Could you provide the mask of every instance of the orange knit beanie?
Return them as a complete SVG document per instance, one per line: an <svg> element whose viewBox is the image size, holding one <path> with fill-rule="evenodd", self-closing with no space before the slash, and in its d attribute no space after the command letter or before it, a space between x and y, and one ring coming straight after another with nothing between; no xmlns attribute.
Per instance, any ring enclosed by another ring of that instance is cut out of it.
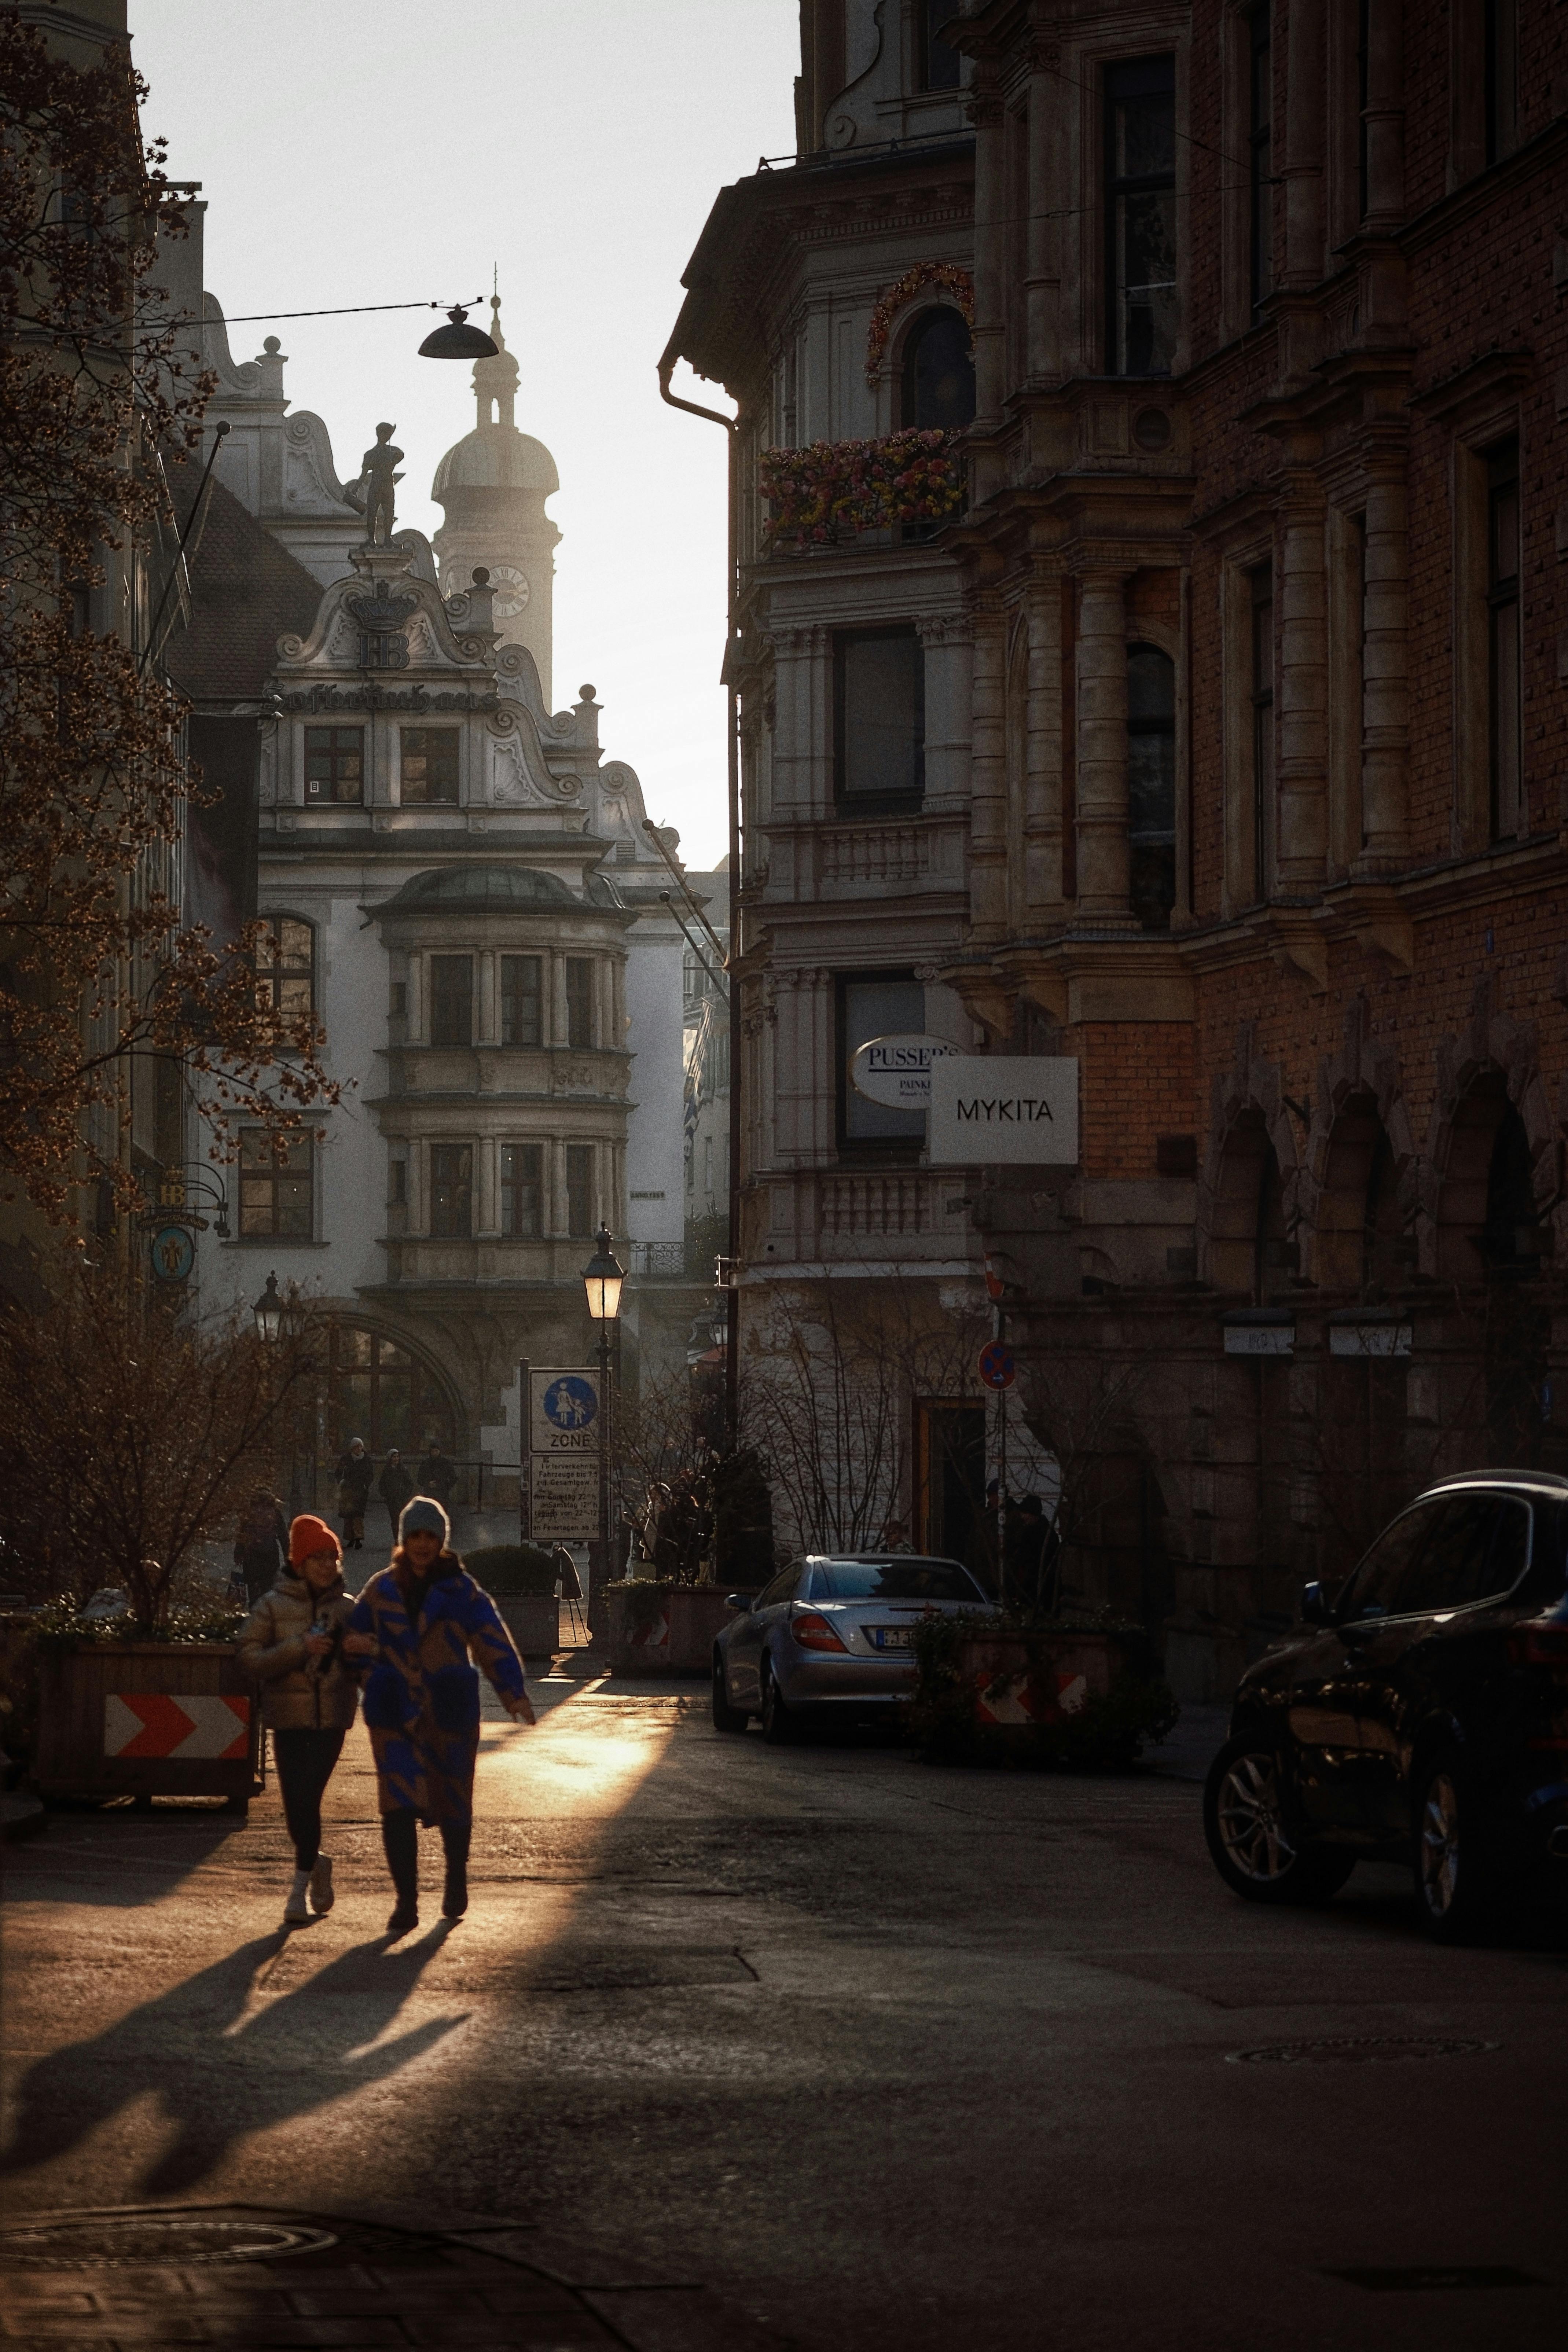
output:
<svg viewBox="0 0 1568 2352"><path fill-rule="evenodd" d="M339 1538L331 1527L319 1517L307 1514L294 1517L289 1529L289 1565L297 1570L312 1554L331 1550L341 1561L342 1547Z"/></svg>

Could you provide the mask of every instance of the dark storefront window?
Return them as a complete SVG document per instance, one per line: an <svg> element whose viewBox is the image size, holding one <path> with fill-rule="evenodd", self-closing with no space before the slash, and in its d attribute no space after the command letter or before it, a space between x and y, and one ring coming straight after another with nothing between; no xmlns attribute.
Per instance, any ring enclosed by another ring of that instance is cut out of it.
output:
<svg viewBox="0 0 1568 2352"><path fill-rule="evenodd" d="M542 1233L542 1150L540 1145L502 1144L500 1154L501 1231L508 1237L536 1238Z"/></svg>
<svg viewBox="0 0 1568 2352"><path fill-rule="evenodd" d="M542 959L537 956L501 956L500 960L500 1035L502 1044L515 1045L538 1045L542 1040Z"/></svg>
<svg viewBox="0 0 1568 2352"><path fill-rule="evenodd" d="M472 1223L472 1146L465 1143L433 1143L430 1150L431 1192L430 1231L433 1236L444 1238L468 1238Z"/></svg>
<svg viewBox="0 0 1568 2352"><path fill-rule="evenodd" d="M401 798L405 805L456 804L458 799L458 731L456 728L410 729L402 730L401 753Z"/></svg>
<svg viewBox="0 0 1568 2352"><path fill-rule="evenodd" d="M305 730L306 795L308 804L359 804L363 798L363 728L344 727L310 727Z"/></svg>
<svg viewBox="0 0 1568 2352"><path fill-rule="evenodd" d="M924 654L912 626L867 632L840 632L835 639L836 781L840 800L913 803L920 799L924 786Z"/></svg>

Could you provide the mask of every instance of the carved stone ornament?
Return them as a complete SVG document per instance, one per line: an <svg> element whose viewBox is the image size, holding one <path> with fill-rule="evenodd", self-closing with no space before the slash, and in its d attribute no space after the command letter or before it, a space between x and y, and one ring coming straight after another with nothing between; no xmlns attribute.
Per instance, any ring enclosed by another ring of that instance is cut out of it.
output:
<svg viewBox="0 0 1568 2352"><path fill-rule="evenodd" d="M344 604L360 625L358 665L363 669L401 669L409 666L409 648L404 625L417 605L417 597L395 595L380 583L370 593L346 595Z"/></svg>

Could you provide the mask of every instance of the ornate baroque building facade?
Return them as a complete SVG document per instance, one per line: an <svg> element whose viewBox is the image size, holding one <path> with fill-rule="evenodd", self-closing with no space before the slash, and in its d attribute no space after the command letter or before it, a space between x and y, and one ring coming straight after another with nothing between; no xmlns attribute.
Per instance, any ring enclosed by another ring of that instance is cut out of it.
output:
<svg viewBox="0 0 1568 2352"><path fill-rule="evenodd" d="M342 1103L311 1117L284 1167L238 1135L227 1239L204 1236L198 1274L206 1297L250 1302L270 1271L323 1302L332 1324L332 1361L318 1419L318 1471L355 1433L376 1454L439 1440L469 1464L463 1499L479 1500L479 1466L519 1462L519 1362L577 1363L591 1342L580 1276L600 1222L611 1225L631 1275L623 1312L623 1374L684 1355L690 1320L708 1286L684 1280L682 934L659 897L670 877L646 826L636 772L603 756L593 687L553 711L547 690L555 528L543 509L557 478L550 453L514 425L515 360L502 348L473 371L478 425L440 460L432 491L447 514L435 549L413 530L368 545L363 487L340 480L321 419L289 409L276 338L255 362L234 362L217 302L203 290L199 233L163 273L219 383L207 424L228 423L209 502L192 538L190 623L170 665L193 701L193 746L222 803L201 814L193 845L200 910L224 938L252 914L266 920L272 953L261 984L321 1015ZM506 1475L485 1479L486 1502L515 1490Z"/></svg>
<svg viewBox="0 0 1568 2352"><path fill-rule="evenodd" d="M973 236L951 214L921 236L922 257L972 270L975 406L963 440L967 509L909 552L843 526L787 559L746 541L753 770L747 967L757 999L748 1166L747 1279L778 1246L779 1202L838 1200L864 1181L841 1126L847 1031L793 1019L837 963L839 875L875 875L879 936L998 1051L1069 1055L1079 1064L1081 1160L963 1187L1008 1289L1026 1409L1075 1488L1068 1582L1164 1630L1172 1677L1188 1696L1216 1695L1289 1612L1302 1575L1339 1573L1383 1514L1436 1471L1475 1461L1555 1459L1563 1442L1564 1339L1554 1258L1562 1230L1565 1055L1563 499L1568 496L1567 249L1560 219L1568 95L1550 16L1521 6L1303 0L1065 11L1022 0L927 10L805 9L800 159L725 194L693 263L682 348L742 401L742 531L755 530L755 459L772 443L889 432L916 293L873 240L864 280L893 371L853 413L790 404L807 252L847 256L893 218L916 220L946 170L938 143L904 146L893 76L948 50L964 58L952 151L973 130ZM848 826L829 793L854 689L837 642L847 581L883 575L921 645L929 740L962 742L962 817L948 818L940 751L920 803ZM964 688L948 719L931 674L933 623L963 646ZM858 356L863 326L823 306L816 346ZM910 1165L909 1203L949 1181Z"/></svg>

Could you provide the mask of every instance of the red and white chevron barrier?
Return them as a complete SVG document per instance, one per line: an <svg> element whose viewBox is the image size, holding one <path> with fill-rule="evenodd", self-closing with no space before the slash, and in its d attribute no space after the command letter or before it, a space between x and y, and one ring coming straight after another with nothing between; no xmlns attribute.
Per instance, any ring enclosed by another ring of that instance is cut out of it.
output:
<svg viewBox="0 0 1568 2352"><path fill-rule="evenodd" d="M248 1696L134 1692L105 1696L104 1752L106 1757L239 1760L247 1756L251 1703Z"/></svg>
<svg viewBox="0 0 1568 2352"><path fill-rule="evenodd" d="M983 1724L1007 1727L1052 1722L1082 1710L1089 1696L1086 1675L1074 1669L1054 1670L1049 1667L1029 1671L981 1688L976 1696L977 1719Z"/></svg>

